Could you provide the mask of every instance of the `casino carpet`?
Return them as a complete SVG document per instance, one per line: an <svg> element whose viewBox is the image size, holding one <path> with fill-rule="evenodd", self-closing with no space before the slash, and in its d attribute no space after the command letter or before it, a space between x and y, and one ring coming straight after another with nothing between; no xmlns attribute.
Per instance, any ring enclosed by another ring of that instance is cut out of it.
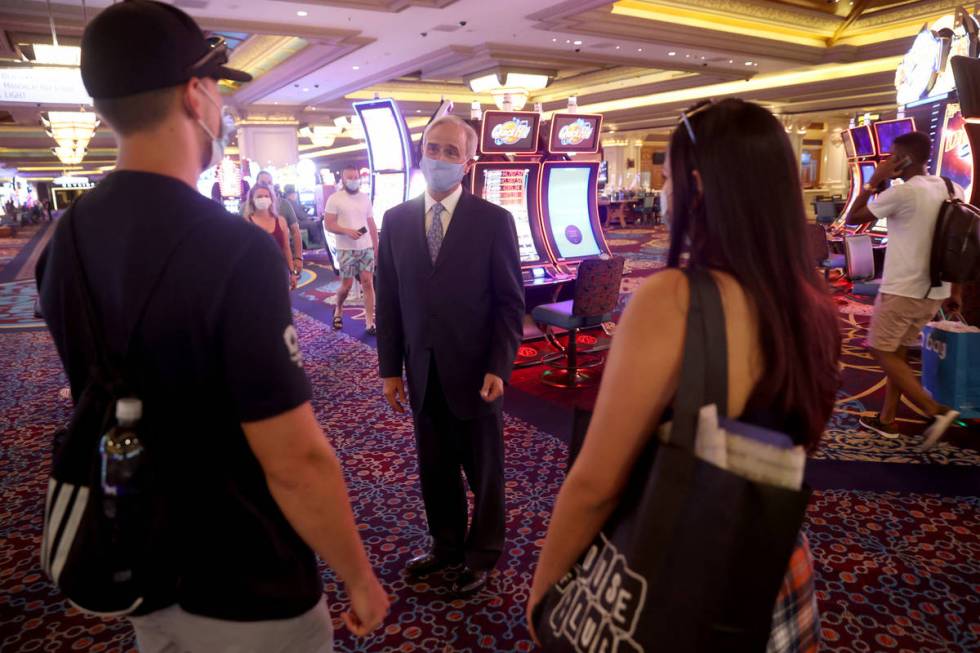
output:
<svg viewBox="0 0 980 653"><path fill-rule="evenodd" d="M815 556L823 638L821 652L844 653L876 651L961 653L980 650L980 462L976 434L962 431L927 454L915 452L920 427L912 410L904 411L906 437L889 441L858 430L857 416L880 402L880 373L861 348L867 319L858 311L841 311L846 334L844 380L839 404L824 442L809 465L815 490L805 527ZM528 583L565 465L568 407L580 400L558 392L533 392L540 367L520 371L507 404L506 432L508 523L508 550L493 579L494 589L465 601L451 599L439 582L407 583L399 573L404 561L424 546L425 530L410 423L391 414L379 396L372 339L365 337L354 306L344 332L332 332L321 320L331 310L312 292L330 284L330 272L313 264L295 294L296 322L313 388L316 414L341 456L364 541L386 587L396 596L386 627L371 638L357 641L341 630L337 637L339 651L531 651L522 621ZM16 328L0 334L0 576L0 651L131 651L134 643L127 624L87 617L68 607L42 576L36 559L41 532L45 465L52 430L68 418L70 405L58 392L66 384L48 335L40 328ZM613 247L643 264L631 268L623 289L628 292L663 261L664 234L645 230L613 231ZM324 571L333 612L338 615L345 601L329 571Z"/></svg>

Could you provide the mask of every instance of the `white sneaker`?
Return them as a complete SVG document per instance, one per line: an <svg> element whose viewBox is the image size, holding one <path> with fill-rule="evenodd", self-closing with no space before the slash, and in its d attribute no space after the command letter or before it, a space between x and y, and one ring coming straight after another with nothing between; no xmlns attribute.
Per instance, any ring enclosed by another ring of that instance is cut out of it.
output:
<svg viewBox="0 0 980 653"><path fill-rule="evenodd" d="M933 422L924 433L925 439L924 443L920 447L920 451L925 451L930 449L936 445L960 414L958 411L951 409L945 413L934 416Z"/></svg>

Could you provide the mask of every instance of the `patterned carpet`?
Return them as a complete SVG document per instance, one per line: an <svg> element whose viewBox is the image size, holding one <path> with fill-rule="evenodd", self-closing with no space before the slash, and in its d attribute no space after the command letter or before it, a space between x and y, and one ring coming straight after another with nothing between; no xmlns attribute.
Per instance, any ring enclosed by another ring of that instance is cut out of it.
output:
<svg viewBox="0 0 980 653"><path fill-rule="evenodd" d="M849 325L841 403L811 466L831 471L812 498L806 527L815 555L823 637L821 652L846 653L885 651L966 653L980 650L980 474L974 434L962 432L927 455L915 452L916 413L906 411L908 437L889 441L858 430L857 415L878 405L880 372L870 363L860 345L866 320L855 311L841 317ZM334 332L308 314L317 297L311 291L329 284L329 274L315 268L295 294L296 322L313 387L316 415L339 452L369 554L386 587L397 597L384 630L369 639L356 640L339 630L338 651L532 651L523 622L523 603L555 494L565 471L565 433L556 428L547 432L534 426L536 414L571 404L548 393L530 394L541 368L520 371L512 394L523 398L528 420L509 415L506 420L508 550L493 579L493 590L466 601L449 599L443 583L406 583L399 571L406 560L425 546L425 530L410 423L390 413L380 396L373 346L358 333ZM37 564L46 463L51 431L68 417L70 406L58 393L66 383L46 331L21 327L0 334L0 562L0 651L133 651L132 633L125 623L89 618L70 608L47 583ZM661 250L662 235L628 234L614 231L615 241L631 241L628 248ZM336 617L344 607L344 598L326 569L328 598ZM649 268L633 267L625 284L638 284ZM659 251L647 251L638 259L655 260Z"/></svg>

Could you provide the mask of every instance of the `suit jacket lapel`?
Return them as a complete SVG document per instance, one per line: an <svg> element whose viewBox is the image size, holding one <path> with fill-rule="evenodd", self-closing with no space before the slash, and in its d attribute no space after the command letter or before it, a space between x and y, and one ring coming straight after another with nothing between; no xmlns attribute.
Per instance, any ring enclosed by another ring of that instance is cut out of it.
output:
<svg viewBox="0 0 980 653"><path fill-rule="evenodd" d="M438 267L444 260L447 255L447 249L463 237L463 232L467 231L465 223L470 213L468 204L471 196L464 190L458 201L450 222L434 267Z"/></svg>

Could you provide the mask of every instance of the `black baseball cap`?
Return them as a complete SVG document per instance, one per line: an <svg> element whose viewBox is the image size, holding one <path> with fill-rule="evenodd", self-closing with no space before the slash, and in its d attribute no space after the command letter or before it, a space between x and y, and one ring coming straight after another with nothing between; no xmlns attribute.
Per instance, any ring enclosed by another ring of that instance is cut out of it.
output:
<svg viewBox="0 0 980 653"><path fill-rule="evenodd" d="M126 0L109 6L97 15L84 30L81 46L81 76L86 89L93 99L116 98L183 84L193 77L231 80L241 82L251 81L251 74L224 66L228 61L228 49L221 38L208 39L190 16L174 6L151 0Z"/></svg>

